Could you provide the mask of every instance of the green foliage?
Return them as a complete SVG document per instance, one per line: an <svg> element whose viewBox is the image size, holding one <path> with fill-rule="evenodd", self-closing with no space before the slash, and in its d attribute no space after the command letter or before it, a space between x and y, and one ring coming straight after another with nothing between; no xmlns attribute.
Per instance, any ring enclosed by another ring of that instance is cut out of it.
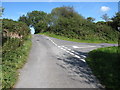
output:
<svg viewBox="0 0 120 90"><path fill-rule="evenodd" d="M26 25L33 26L35 30L35 33L40 33L46 32L53 33L57 35L64 36L68 38L83 40L87 40L100 41L100 40L106 42L112 42L110 41L116 42L117 40L117 33L112 27L111 29L112 22L103 22L93 23L93 22L95 19L91 17L89 17L86 19L75 11L73 7L65 6L61 7L58 7L53 9L50 14L44 13L46 12L38 11L33 11L26 14L28 15L20 17L19 21L23 21L24 22L28 24ZM103 18L107 19L107 15L103 15Z"/></svg>
<svg viewBox="0 0 120 90"><path fill-rule="evenodd" d="M68 7L64 6L62 7L54 8L51 13L53 16L53 17L57 19L57 18L62 17L70 18L78 15L77 11L76 13L73 7Z"/></svg>
<svg viewBox="0 0 120 90"><path fill-rule="evenodd" d="M117 32L113 29L107 25L103 22L103 24L99 23L98 25L98 23L96 24L88 20L89 18L87 20L82 16L78 14L78 13L74 11L73 7L58 7L60 8L56 8L52 10L51 15L52 19L50 23L51 23L49 27L46 31L47 32L53 33L57 35L64 36L70 38L72 38L82 40L100 40L106 42L113 41L117 41ZM90 19L91 21L91 18Z"/></svg>
<svg viewBox="0 0 120 90"><path fill-rule="evenodd" d="M29 26L31 22L29 22L31 21L27 19L29 18L24 15L23 15L21 16L20 16L18 21L21 21L25 23Z"/></svg>
<svg viewBox="0 0 120 90"><path fill-rule="evenodd" d="M87 20L91 22L95 21L95 18L91 17L87 17Z"/></svg>
<svg viewBox="0 0 120 90"><path fill-rule="evenodd" d="M106 48L100 48L96 50L94 50L90 52L89 52L88 56L86 60L88 64L91 68L93 72L101 82L104 86L105 85L106 88L113 88L113 90L118 90L120 85L119 80L120 82L120 72L119 74L120 67L119 62L120 64L120 54L117 53L118 47L108 47Z"/></svg>
<svg viewBox="0 0 120 90"><path fill-rule="evenodd" d="M31 41L29 40L25 40L23 46L12 49L11 46L14 44L12 43L16 44L17 43L17 39L15 40L13 40L11 39L8 44L6 44L3 48L3 51L4 49L6 46L7 48L8 49L4 51L3 52L2 57L2 88L4 89L8 88L12 88L13 86L16 82L18 75L17 70L21 68L26 61L27 59L28 53L30 49L31 45Z"/></svg>
<svg viewBox="0 0 120 90"><path fill-rule="evenodd" d="M98 24L97 23L96 28L97 26L96 33L99 37L100 40L103 40L107 42L108 41L117 41L117 38L118 34L116 30L109 26L104 24L100 25L102 24Z"/></svg>
<svg viewBox="0 0 120 90"><path fill-rule="evenodd" d="M11 20L9 19L3 19L2 23L2 27L3 29L2 31L3 37L2 36L3 41L3 45L4 43L5 42L7 38L13 37L17 37L22 39L20 40L26 39L24 38L28 38L27 37L30 33L30 29L29 28L25 23Z"/></svg>
<svg viewBox="0 0 120 90"><path fill-rule="evenodd" d="M35 27L35 33L37 33L44 32L47 28L47 24L43 21L39 21L36 25L35 23L34 29Z"/></svg>
<svg viewBox="0 0 120 90"><path fill-rule="evenodd" d="M118 30L118 27L120 27L120 12L117 12L119 13L115 13L117 14L112 18L113 22L111 26L117 30Z"/></svg>
<svg viewBox="0 0 120 90"><path fill-rule="evenodd" d="M48 32L44 32L42 33L38 33L41 35L45 35L51 37L58 38L58 39L70 41L77 42L90 43L104 43L106 41L98 40L83 40L72 38L68 38L65 36L56 35L56 34ZM118 42L112 41L107 41L107 43L114 43L114 44Z"/></svg>
<svg viewBox="0 0 120 90"><path fill-rule="evenodd" d="M28 13L28 12L26 16L24 15L19 18L19 21L25 22L27 25L31 27L31 26L35 28L35 33L39 33L40 31L42 31L42 27L44 31L44 28L46 28L48 22L47 22L47 13L44 12L43 11L33 11ZM42 25L43 24L43 25ZM42 25L42 26L41 25Z"/></svg>
<svg viewBox="0 0 120 90"><path fill-rule="evenodd" d="M2 22L3 30L2 34L3 34L2 40L3 38L2 53L2 64L0 65L0 69L2 66L2 71L1 70L0 74L2 73L2 77L0 77L0 80L2 80L2 88L3 90L8 88L12 88L15 83L17 79L18 73L17 74L17 69L21 68L25 62L26 61L29 50L30 50L31 42L29 39L30 35L30 30L29 28L25 23L11 20L7 19L3 19L3 24Z"/></svg>

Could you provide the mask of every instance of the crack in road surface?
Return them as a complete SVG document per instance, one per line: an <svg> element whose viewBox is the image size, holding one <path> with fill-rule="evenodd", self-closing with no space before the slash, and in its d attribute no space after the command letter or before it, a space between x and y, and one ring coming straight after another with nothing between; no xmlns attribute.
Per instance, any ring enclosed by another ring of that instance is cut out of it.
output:
<svg viewBox="0 0 120 90"><path fill-rule="evenodd" d="M42 35L33 35L32 40L33 45L32 46L27 62L24 67L20 70L19 69L20 75L18 81L15 86L15 88L99 88L103 87L92 73L92 72L85 61L86 56L88 52L94 49L101 47L101 44L96 44L78 43L69 41L61 40L54 38L49 37ZM73 46L80 47L79 48L75 48ZM80 48L81 47L83 47L85 48Z"/></svg>

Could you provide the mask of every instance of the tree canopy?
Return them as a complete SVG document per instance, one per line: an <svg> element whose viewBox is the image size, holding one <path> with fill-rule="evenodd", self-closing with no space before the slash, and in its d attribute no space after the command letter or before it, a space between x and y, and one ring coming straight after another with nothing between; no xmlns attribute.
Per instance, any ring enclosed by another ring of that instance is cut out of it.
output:
<svg viewBox="0 0 120 90"><path fill-rule="evenodd" d="M42 11L33 11L26 14L28 15L24 15L19 18L19 21L23 21L24 22L29 26L31 26L35 28L35 33L46 32L48 32L63 36L70 38L82 39L87 40L101 40L106 41L110 40L113 41L117 39L117 34L113 27L112 29L113 23L109 21L109 18L107 14L103 15L102 18L106 21L104 22L93 23L94 19L95 20L93 17L89 17L85 19L84 17L75 11L73 7L67 6L61 6L63 7L59 7L55 8L48 14ZM116 20L117 16L113 18L113 22L115 23L119 22ZM109 24L106 24L107 23Z"/></svg>
<svg viewBox="0 0 120 90"><path fill-rule="evenodd" d="M44 24L46 28L47 24L47 20L46 22L47 18L47 13L46 13L42 11L31 11L33 12L28 12L27 15L24 15L19 18L19 21L25 22L29 27L34 27L36 29L35 32L36 33L40 33L38 32L42 31L43 28L44 27L37 24L42 24L40 25ZM39 28L38 29L38 27L39 27Z"/></svg>
<svg viewBox="0 0 120 90"><path fill-rule="evenodd" d="M95 21L95 18L91 17L87 17L87 20L91 22Z"/></svg>
<svg viewBox="0 0 120 90"><path fill-rule="evenodd" d="M112 21L113 19L112 28L113 26L116 30L119 26L120 28L120 12L118 12L118 14L117 12L115 16L113 16Z"/></svg>

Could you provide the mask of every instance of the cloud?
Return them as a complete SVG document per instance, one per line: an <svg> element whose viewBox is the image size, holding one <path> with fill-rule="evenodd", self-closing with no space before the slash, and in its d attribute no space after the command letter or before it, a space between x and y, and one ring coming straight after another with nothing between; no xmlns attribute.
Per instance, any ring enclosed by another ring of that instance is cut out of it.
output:
<svg viewBox="0 0 120 90"><path fill-rule="evenodd" d="M106 12L110 10L110 8L106 6L103 6L99 9L103 12Z"/></svg>

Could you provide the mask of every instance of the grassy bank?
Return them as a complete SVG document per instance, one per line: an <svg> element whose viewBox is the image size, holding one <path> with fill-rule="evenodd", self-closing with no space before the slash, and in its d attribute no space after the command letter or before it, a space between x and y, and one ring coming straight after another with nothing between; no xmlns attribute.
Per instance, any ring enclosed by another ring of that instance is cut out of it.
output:
<svg viewBox="0 0 120 90"><path fill-rule="evenodd" d="M2 87L3 90L7 90L7 88L12 88L16 82L18 77L18 69L20 69L25 63L28 57L29 52L31 47L31 41L32 40L28 39L24 41L23 45L19 47L6 52L5 51L5 55L3 52L2 65L2 72L1 71L0 73L2 73ZM11 44L10 46L12 46Z"/></svg>
<svg viewBox="0 0 120 90"><path fill-rule="evenodd" d="M41 35L45 35L51 37L57 38L63 40L71 41L85 43L118 43L113 41L109 41L95 40L96 39L90 40L83 40L71 38L67 38L67 37L54 34L54 33L45 32L43 33L38 33Z"/></svg>
<svg viewBox="0 0 120 90"><path fill-rule="evenodd" d="M86 58L86 60L91 68L93 72L101 82L102 84L106 86L106 88L113 88L113 90L120 90L119 88L120 84L119 82L120 80L120 71L119 73L120 67L120 54L117 53L118 47L108 47L104 48L100 48L96 50L94 50L90 52L89 51L88 58Z"/></svg>

